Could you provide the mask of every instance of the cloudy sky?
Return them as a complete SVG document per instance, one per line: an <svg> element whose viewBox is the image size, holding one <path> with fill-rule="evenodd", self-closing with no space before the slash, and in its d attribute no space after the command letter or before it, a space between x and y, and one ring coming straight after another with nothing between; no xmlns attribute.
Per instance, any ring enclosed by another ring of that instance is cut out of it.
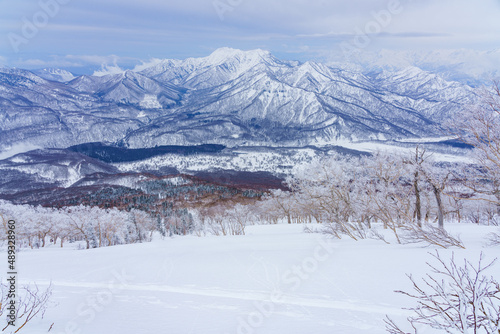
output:
<svg viewBox="0 0 500 334"><path fill-rule="evenodd" d="M82 73L105 64L131 67L140 61L155 58L182 58L204 56L223 46L244 49L263 48L281 58L303 60L330 60L345 56L345 50L376 51L381 49L398 50L469 49L488 51L500 48L500 0L231 0L0 0L0 65L28 68L63 67Z"/></svg>

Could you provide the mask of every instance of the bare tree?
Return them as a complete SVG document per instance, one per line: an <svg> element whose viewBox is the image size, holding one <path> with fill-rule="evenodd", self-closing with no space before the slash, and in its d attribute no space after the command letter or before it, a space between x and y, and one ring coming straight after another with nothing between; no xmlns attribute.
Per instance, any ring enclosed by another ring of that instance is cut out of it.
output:
<svg viewBox="0 0 500 334"><path fill-rule="evenodd" d="M453 256L448 263L440 257L439 252L431 255L437 260L437 265L427 263L431 271L426 277L418 281L410 275L408 276L413 286L413 292L397 291L415 300L417 305L408 309L414 314L406 319L413 329L415 334L417 326L429 327L440 332L453 333L484 333L489 334L500 333L500 284L491 277L486 275L487 270L492 267L495 261L485 264L484 255L481 253L477 266L465 259L463 265L459 266ZM408 334L388 317L385 321L387 331L392 334Z"/></svg>
<svg viewBox="0 0 500 334"><path fill-rule="evenodd" d="M43 318L45 312L50 305L50 298L52 294L52 286L50 286L46 289L42 290L35 284L34 286L26 285L20 289L19 297L16 301L16 307L14 316L15 318L15 329L14 333L18 333L20 331L32 320L37 317ZM0 317L7 309L7 291L7 287L2 283L0 286ZM14 323L7 323L7 325L1 330L4 331Z"/></svg>

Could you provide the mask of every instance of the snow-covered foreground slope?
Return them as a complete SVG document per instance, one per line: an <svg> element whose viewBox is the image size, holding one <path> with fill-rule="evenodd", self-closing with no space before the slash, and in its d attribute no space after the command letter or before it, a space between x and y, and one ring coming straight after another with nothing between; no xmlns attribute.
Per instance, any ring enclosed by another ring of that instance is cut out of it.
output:
<svg viewBox="0 0 500 334"><path fill-rule="evenodd" d="M304 225L263 225L247 227L246 236L222 237L180 237L157 240L151 243L120 246L89 250L51 247L46 249L22 251L18 255L19 278L22 283L35 282L45 288L52 280L53 290L52 301L58 304L48 310L43 320L36 320L26 329L26 333L45 333L53 322L51 333L113 334L164 333L224 334L228 333L317 333L369 334L385 333L383 319L387 314L400 322L408 313L400 308L411 306L411 301L393 290L410 290L410 283L405 274L410 273L420 278L427 270L426 261L433 261L429 253L434 249L413 245L386 244L376 240L355 241L330 239L320 234L303 233ZM466 250L453 250L457 259L466 257L474 263L482 250L489 261L499 254L499 248L483 248L484 236L496 228L462 224L449 226L450 231L461 234ZM491 269L490 273L498 279L500 275L500 265ZM451 254L452 250L442 250L441 255L447 259ZM1 262L0 272L6 273L6 260Z"/></svg>

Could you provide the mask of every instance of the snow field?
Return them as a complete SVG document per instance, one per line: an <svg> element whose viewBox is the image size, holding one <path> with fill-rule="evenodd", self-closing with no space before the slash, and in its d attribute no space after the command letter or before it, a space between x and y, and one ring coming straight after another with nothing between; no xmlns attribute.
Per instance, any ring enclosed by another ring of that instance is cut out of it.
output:
<svg viewBox="0 0 500 334"><path fill-rule="evenodd" d="M113 164L123 172L131 172L139 170L157 170L163 167L169 166L177 168L180 172L197 171L205 171L207 166L214 170L221 169L244 171L272 171L277 174L284 173L289 173L293 166L313 161L317 154L311 149L305 149L289 150L282 152L258 152L246 151L242 148L232 154L224 155L213 155L201 154L190 156L186 156L174 154L163 155L140 161Z"/></svg>
<svg viewBox="0 0 500 334"><path fill-rule="evenodd" d="M383 320L387 314L397 321L403 321L408 312L401 309L413 302L393 290L408 290L412 287L405 274L412 274L418 278L427 272L426 261L433 261L429 253L435 249L418 245L397 245L389 234L382 231L391 245L377 240L354 241L346 238L340 240L314 233L304 233L304 225L248 225L245 236L217 237L197 237L193 236L157 239L150 243L126 245L79 251L70 245L62 249L56 246L35 250L24 250L18 253L19 283L37 282L42 289L52 283L53 289L52 306L42 319L35 319L24 332L35 334L46 333L53 322L52 334L113 334L161 333L238 334L322 333L371 334L385 333ZM488 260L492 260L500 253L498 247L484 247L485 236L499 228L464 224L455 224L446 226L451 233L460 235L467 249L439 250L445 260L454 252L457 259L467 258L474 263L482 250ZM489 271L497 280L500 276L500 264ZM0 261L0 273L6 273L6 261ZM315 229L319 225L306 225Z"/></svg>

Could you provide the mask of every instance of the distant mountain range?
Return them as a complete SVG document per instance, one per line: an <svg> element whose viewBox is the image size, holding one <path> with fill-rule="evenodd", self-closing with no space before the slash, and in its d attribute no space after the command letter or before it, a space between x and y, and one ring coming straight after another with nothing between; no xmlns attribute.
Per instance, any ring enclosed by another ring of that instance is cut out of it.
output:
<svg viewBox="0 0 500 334"><path fill-rule="evenodd" d="M67 71L54 69L35 71L0 67L0 152L18 145L45 148L63 148L84 143L99 142L130 148L146 148L165 145L219 144L231 147L236 146L334 145L341 141L381 140L429 137L441 135L440 124L446 119L459 115L460 111L479 100L476 89L459 81L447 81L442 76L414 67L393 70L378 66L376 71L345 69L314 62L302 63L277 59L267 51L260 50L244 51L227 48L217 49L209 57L180 60L159 60L119 74L100 76L74 76Z"/></svg>
<svg viewBox="0 0 500 334"><path fill-rule="evenodd" d="M449 49L439 50L428 51L411 51L381 50L377 52L372 52L365 50L361 51L356 54L346 63L345 56L341 55L328 63L330 66L354 69L358 71L378 71L382 69L392 71L396 71L411 67L417 67L423 70L437 74L447 80L451 80L461 82L474 87L491 86L493 82L500 80L500 49L486 51L482 51L467 49Z"/></svg>

